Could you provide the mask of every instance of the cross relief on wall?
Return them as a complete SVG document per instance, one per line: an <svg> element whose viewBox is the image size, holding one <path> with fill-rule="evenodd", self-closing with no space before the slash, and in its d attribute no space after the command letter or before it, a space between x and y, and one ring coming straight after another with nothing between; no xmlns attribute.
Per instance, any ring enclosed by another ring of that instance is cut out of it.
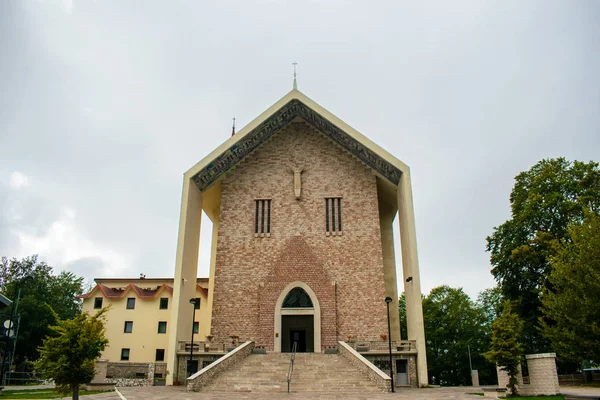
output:
<svg viewBox="0 0 600 400"><path fill-rule="evenodd" d="M301 179L301 175L304 169L304 166L296 166L298 165L289 164L289 167L293 173L294 177L294 182L293 180L295 198L299 200L301 196L301 186L302 184Z"/></svg>

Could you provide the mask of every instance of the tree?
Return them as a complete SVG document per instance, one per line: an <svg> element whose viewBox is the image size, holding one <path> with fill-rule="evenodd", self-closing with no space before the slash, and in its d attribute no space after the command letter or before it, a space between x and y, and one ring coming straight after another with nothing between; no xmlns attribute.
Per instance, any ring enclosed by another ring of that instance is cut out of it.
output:
<svg viewBox="0 0 600 400"><path fill-rule="evenodd" d="M506 301L503 308L502 315L493 321L492 332L492 337L490 351L484 354L486 358L500 366L502 370L506 371L509 377L509 382L507 386L509 390L509 394L513 396L517 394L517 376L523 353L523 347L521 344L521 337L523 329L523 322L514 310L514 302Z"/></svg>
<svg viewBox="0 0 600 400"><path fill-rule="evenodd" d="M479 293L476 302L477 306L480 308L485 317L485 323L491 333L492 324L494 320L501 315L502 305L502 297L500 288L497 286L493 288L485 289Z"/></svg>
<svg viewBox="0 0 600 400"><path fill-rule="evenodd" d="M401 340L408 340L407 316L406 309L406 299L404 291L398 299L398 310L399 314L400 328Z"/></svg>
<svg viewBox="0 0 600 400"><path fill-rule="evenodd" d="M553 241L568 239L569 235L567 228L571 223L582 223L585 208L596 214L600 213L600 167L598 163L570 162L562 158L541 160L529 170L518 174L515 179L515 184L510 195L511 213L510 219L494 229L493 234L487 238L487 249L491 254L492 273L499 284L504 299L517 301L514 308L525 322L524 343L526 351L531 353L549 350L549 343L541 334L539 327L539 318L541 314L540 290L545 285L550 274L550 258L554 251Z"/></svg>
<svg viewBox="0 0 600 400"><path fill-rule="evenodd" d="M59 320L57 325L49 327L56 336L50 336L44 339L40 352L40 357L34 364L37 371L41 372L44 378L54 380L57 391L63 394L72 392L72 399L79 399L79 385L88 383L94 378L95 362L105 348L108 342L105 336L105 314L109 308L103 308L94 315L83 313L71 320Z"/></svg>
<svg viewBox="0 0 600 400"><path fill-rule="evenodd" d="M581 225L574 224L569 229L569 240L563 240L556 243L556 254L549 260L552 267L548 285L542 297L543 315L541 322L543 333L548 337L559 356L581 364L585 359L600 364L600 216L588 211Z"/></svg>
<svg viewBox="0 0 600 400"><path fill-rule="evenodd" d="M54 276L52 267L45 263L39 261L36 255L19 260L2 257L0 265L0 288L8 298L15 299L17 294L17 286L21 287L21 296L18 311L21 317L20 321L18 344L15 355L15 361L18 369L23 369L26 365L25 360L34 360L38 358L38 348L42 343L44 337L51 333L49 326L57 322L55 315L62 319L71 319L77 316L81 311L81 303L75 298L83 292L83 278L77 276L70 272L63 271ZM5 311L9 314L14 304ZM30 275L33 279L29 280L23 279Z"/></svg>
<svg viewBox="0 0 600 400"><path fill-rule="evenodd" d="M433 289L423 300L423 307L429 376L431 381L444 385L471 385L471 374L469 366L469 347L471 352L473 368L479 370L482 383L495 383L495 368L482 355L489 347L489 330L486 331L484 310L477 306L462 289L457 289L446 286L441 286Z"/></svg>

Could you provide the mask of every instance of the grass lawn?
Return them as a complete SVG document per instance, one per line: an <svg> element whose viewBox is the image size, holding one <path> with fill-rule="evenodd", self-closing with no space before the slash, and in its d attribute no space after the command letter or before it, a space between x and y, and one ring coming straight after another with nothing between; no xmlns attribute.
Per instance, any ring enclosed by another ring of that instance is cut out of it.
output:
<svg viewBox="0 0 600 400"><path fill-rule="evenodd" d="M65 396L60 395L52 389L35 389L29 390L26 389L22 390L4 390L0 391L0 399L57 399ZM104 393L104 391L90 391L80 390L79 395L82 396L101 393ZM69 394L65 397L71 397Z"/></svg>
<svg viewBox="0 0 600 400"><path fill-rule="evenodd" d="M563 395L553 395L551 396L528 396L510 397L506 397L506 399L517 400L563 400L565 399Z"/></svg>
<svg viewBox="0 0 600 400"><path fill-rule="evenodd" d="M508 397L502 397L500 398L504 398L512 400L563 400L565 399L563 395L554 395L550 396L530 396ZM477 393L468 393L466 394L477 396L482 396L485 394L476 392Z"/></svg>

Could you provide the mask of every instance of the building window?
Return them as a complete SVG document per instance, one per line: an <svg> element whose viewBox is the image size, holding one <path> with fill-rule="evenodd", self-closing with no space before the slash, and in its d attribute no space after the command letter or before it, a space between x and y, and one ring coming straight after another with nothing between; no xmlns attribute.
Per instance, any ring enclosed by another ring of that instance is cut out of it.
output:
<svg viewBox="0 0 600 400"><path fill-rule="evenodd" d="M254 230L255 236L264 236L265 234L270 237L271 213L271 199L266 199L262 200L255 200L255 217Z"/></svg>
<svg viewBox="0 0 600 400"><path fill-rule="evenodd" d="M201 308L200 307L201 299L199 298L195 298L194 308L197 310Z"/></svg>
<svg viewBox="0 0 600 400"><path fill-rule="evenodd" d="M162 334L167 332L167 322L165 321L159 321L158 324L158 333L160 333Z"/></svg>
<svg viewBox="0 0 600 400"><path fill-rule="evenodd" d="M100 309L102 308L103 298L101 297L96 297L94 300L94 309Z"/></svg>
<svg viewBox="0 0 600 400"><path fill-rule="evenodd" d="M125 321L124 326L124 333L132 333L133 327L133 321Z"/></svg>
<svg viewBox="0 0 600 400"><path fill-rule="evenodd" d="M164 361L165 350L163 349L156 349L155 361ZM158 374L155 374L155 378L156 376Z"/></svg>
<svg viewBox="0 0 600 400"><path fill-rule="evenodd" d="M130 349L128 348L122 348L121 353L121 361L128 361L130 357Z"/></svg>
<svg viewBox="0 0 600 400"><path fill-rule="evenodd" d="M195 321L193 324L193 330L194 334L198 334L199 330L199 322Z"/></svg>
<svg viewBox="0 0 600 400"><path fill-rule="evenodd" d="M160 302L159 309L168 309L168 298L160 298Z"/></svg>
<svg viewBox="0 0 600 400"><path fill-rule="evenodd" d="M328 234L341 234L342 230L342 221L341 198L339 197L337 198L326 198L325 201L326 233Z"/></svg>
<svg viewBox="0 0 600 400"><path fill-rule="evenodd" d="M135 307L135 298L127 298L127 303L126 308L129 309L134 309Z"/></svg>

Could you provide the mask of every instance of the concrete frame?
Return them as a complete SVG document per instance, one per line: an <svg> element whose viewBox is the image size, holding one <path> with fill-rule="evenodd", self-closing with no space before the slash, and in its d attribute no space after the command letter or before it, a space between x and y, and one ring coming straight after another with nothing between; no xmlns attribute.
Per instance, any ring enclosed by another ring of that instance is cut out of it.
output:
<svg viewBox="0 0 600 400"><path fill-rule="evenodd" d="M209 305L211 305L214 285L214 263L218 230L220 193L219 181L201 193L191 179L227 149L232 146L292 99L298 99L356 140L373 151L380 157L397 167L402 172L397 186L386 181L385 186L393 186L398 209L398 218L403 270L404 288L406 297L408 338L416 341L417 351L418 384L422 387L428 384L427 364L417 248L414 210L409 167L296 89L295 88L268 109L185 173L184 180L176 261L171 323L169 327L169 341L167 360L167 384L172 385L174 368L177 363L177 342L185 339L185 334L191 330L191 322L188 317L192 312L187 300L193 296L197 274L201 220L203 208L216 224L213 233L209 295ZM320 350L320 312L318 322L315 314L315 348ZM386 278L395 277L395 264L383 261ZM390 241L387 237L382 239L385 254L384 258L389 260L393 253L388 250ZM386 286L386 295L397 297L397 289ZM316 297L312 291L307 291L315 303ZM275 323L281 324L280 314ZM386 218L385 225L386 232L389 219ZM317 329L319 329L319 342L317 343ZM375 173L382 181L386 178ZM279 352L281 344L279 339Z"/></svg>
<svg viewBox="0 0 600 400"><path fill-rule="evenodd" d="M282 337L281 333L282 315L314 315L313 323L314 325L314 352L321 352L321 314L320 305L317 297L313 290L306 284L303 282L297 281L289 284L282 290L275 305L274 314L274 352L281 353L281 343ZM313 308L301 309L295 309L283 310L282 307L284 299L290 291L297 287L302 288L309 296L313 304Z"/></svg>

